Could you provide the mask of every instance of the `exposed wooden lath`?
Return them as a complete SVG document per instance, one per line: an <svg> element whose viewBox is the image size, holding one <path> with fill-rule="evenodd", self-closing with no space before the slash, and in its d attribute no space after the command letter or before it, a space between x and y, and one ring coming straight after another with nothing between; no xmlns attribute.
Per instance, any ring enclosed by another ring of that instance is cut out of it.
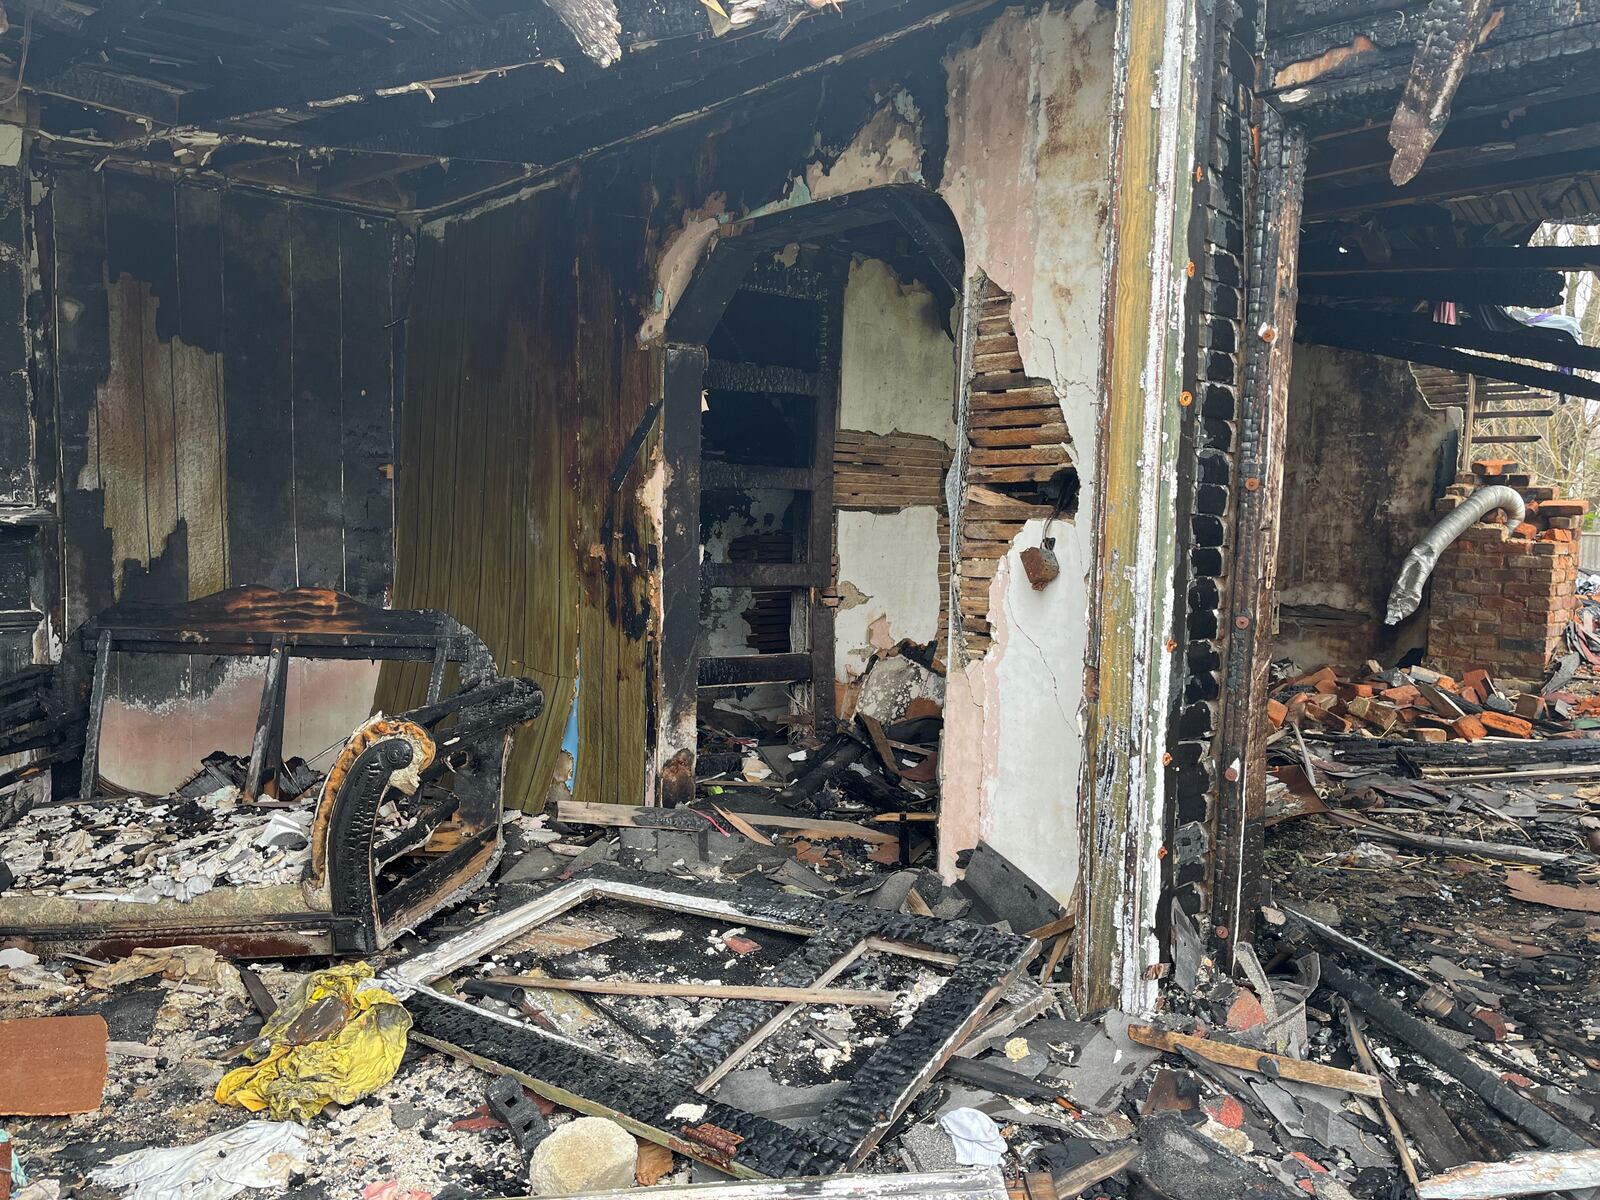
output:
<svg viewBox="0 0 1600 1200"><path fill-rule="evenodd" d="M940 603L937 642L941 654L946 640L950 568L948 511L944 493L946 475L953 457L950 447L932 436L897 433L887 435L843 429L836 434L834 457L834 497L837 510L891 511L924 506L937 508L939 548L938 571Z"/></svg>
<svg viewBox="0 0 1600 1200"><path fill-rule="evenodd" d="M993 638L988 604L991 583L999 563L1029 519L1050 519L1054 505L1037 502L1038 489L1072 464L1071 443L1060 404L1050 383L1025 374L1011 317L1012 297L991 283L986 286L974 348L958 568L961 626L967 655L976 658L986 654Z"/></svg>
<svg viewBox="0 0 1600 1200"><path fill-rule="evenodd" d="M943 506L944 475L953 457L950 448L932 436L897 433L888 435L843 429L836 434L834 458L835 507L842 509L889 511L920 505Z"/></svg>

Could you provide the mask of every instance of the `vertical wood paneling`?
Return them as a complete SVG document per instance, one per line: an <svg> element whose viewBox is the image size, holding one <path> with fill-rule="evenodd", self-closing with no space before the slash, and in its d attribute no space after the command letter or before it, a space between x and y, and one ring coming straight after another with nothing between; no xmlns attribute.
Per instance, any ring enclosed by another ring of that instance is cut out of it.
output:
<svg viewBox="0 0 1600 1200"><path fill-rule="evenodd" d="M636 803L645 798L648 716L649 555L636 512L636 492L648 468L655 438L629 445L657 395L654 352L638 348L636 296L643 284L630 231L643 227L648 195L619 188L596 189L580 201L578 365L578 565L580 576L578 731L579 743L574 795L585 802ZM624 487L613 492L612 477L623 471Z"/></svg>
<svg viewBox="0 0 1600 1200"><path fill-rule="evenodd" d="M27 360L25 303L26 285L26 222L23 172L19 167L0 166L0 504L31 505L34 501Z"/></svg>
<svg viewBox="0 0 1600 1200"><path fill-rule="evenodd" d="M60 440L64 578L63 621L69 630L113 601L112 538L104 525L97 457L97 390L110 370L109 315L106 281L105 214L102 174L60 175L51 194L55 282L54 329L57 360L58 435Z"/></svg>
<svg viewBox="0 0 1600 1200"><path fill-rule="evenodd" d="M230 585L227 534L227 465L223 371L221 202L218 192L179 186L173 193L177 238L178 337L172 348L179 514L187 530L189 562L188 598L203 597Z"/></svg>
<svg viewBox="0 0 1600 1200"><path fill-rule="evenodd" d="M547 715L519 733L506 785L506 803L537 809L549 794L581 660L579 796L633 803L643 799L648 726L648 638L653 538L642 535L636 509L650 448L635 451L641 463L614 497L610 476L656 393L656 359L636 348L633 265L642 223L619 223L628 233L575 223L572 194L555 191L445 227L420 239L411 299L397 492L397 604L446 608L478 631L494 651L502 671L536 678L547 691ZM380 684L379 705L389 711L421 700L426 673L390 666Z"/></svg>
<svg viewBox="0 0 1600 1200"><path fill-rule="evenodd" d="M119 175L65 172L57 177L50 208L56 294L51 330L57 342L66 617L69 628L109 604L130 579L151 599L182 600L243 582L340 587L368 600L383 601L392 579L392 488L395 333L390 327L405 236L398 226L286 201Z"/></svg>
<svg viewBox="0 0 1600 1200"><path fill-rule="evenodd" d="M409 282L399 277L405 264L395 261L395 250L401 239L393 226L349 215L340 217L339 234L341 436L343 451L342 515L345 589L370 602L382 601L392 579L393 524L391 475L395 456L394 429L393 298L397 288Z"/></svg>
<svg viewBox="0 0 1600 1200"><path fill-rule="evenodd" d="M289 209L290 246L291 394L293 437L293 479L297 585L344 588L343 395L341 375L341 263L339 215L328 210L298 204Z"/></svg>
<svg viewBox="0 0 1600 1200"><path fill-rule="evenodd" d="M286 202L233 191L223 196L224 335L227 345L224 367L228 462L227 495L230 578L236 583L258 583L282 589L297 585L294 494L294 442L291 359L289 351L291 255L289 208Z"/></svg>

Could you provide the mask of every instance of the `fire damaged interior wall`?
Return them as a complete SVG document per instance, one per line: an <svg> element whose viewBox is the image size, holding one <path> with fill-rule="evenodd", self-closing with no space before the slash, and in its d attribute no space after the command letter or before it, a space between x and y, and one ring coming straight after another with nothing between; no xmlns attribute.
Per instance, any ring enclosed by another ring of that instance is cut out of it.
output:
<svg viewBox="0 0 1600 1200"><path fill-rule="evenodd" d="M1110 11L1091 2L1027 12L1008 10L947 60L949 155L942 190L966 237L969 272L979 270L1012 298L1010 310L1023 372L1048 383L1060 407L1083 517L1059 519L1050 528L1061 576L1042 590L1032 589L1020 565L1021 551L1041 544L1046 519L1030 518L1000 559L989 584L988 609L992 643L979 659L962 655L950 665L946 711L941 849L947 870L956 852L984 838L1067 902L1076 883L1079 839L1078 813L1091 581L1095 430L1100 400L1100 317L1108 203L1113 19Z"/></svg>
<svg viewBox="0 0 1600 1200"><path fill-rule="evenodd" d="M844 296L839 403L841 442L850 447L875 447L877 462L862 465L875 479L875 486L836 488L836 681L841 687L840 713L849 714L856 683L876 655L906 641L940 647L948 571L948 528L943 501L943 470L936 464L949 462L954 440L955 350L948 313L940 314L936 297L920 282L903 280L888 262L860 257L851 266ZM834 458L848 485L852 475L845 455L864 451L838 448Z"/></svg>
<svg viewBox="0 0 1600 1200"><path fill-rule="evenodd" d="M60 563L50 622L60 636L121 598L177 602L239 584L330 587L382 604L391 587L395 391L404 338L395 320L407 304L409 240L396 224L277 197L189 186L107 171L58 173L39 182L33 214L41 249L45 332L55 349L38 376L53 390L53 427L60 473L59 540L44 561ZM163 790L194 770L198 757L246 738L259 708L259 682L240 678L241 665L200 657L140 660L120 654L111 672L101 763L103 774L122 786ZM311 756L343 736L370 711L377 667L363 663L300 663L291 685L297 716L286 731L286 753Z"/></svg>
<svg viewBox="0 0 1600 1200"><path fill-rule="evenodd" d="M1405 362L1304 344L1295 348L1290 388L1283 497L1276 654L1312 667L1326 662L1354 666L1374 657L1386 666L1427 643L1427 604L1394 628L1383 625L1387 595L1410 548L1435 519L1434 500L1454 475L1460 411L1428 407ZM1441 469L1441 455L1453 456Z"/></svg>
<svg viewBox="0 0 1600 1200"><path fill-rule="evenodd" d="M546 714L518 733L505 783L506 804L538 809L556 788L585 800L636 803L645 799L651 681L647 654L658 540L640 498L660 489L648 448L640 438L660 389L653 356L636 345L645 192L606 176L554 187L470 216L425 226L418 239L397 483L397 605L445 609L484 638L502 674L535 677L547 696ZM422 702L428 670L393 664L385 667L377 704L391 712ZM563 751L564 734L576 723L576 764Z"/></svg>

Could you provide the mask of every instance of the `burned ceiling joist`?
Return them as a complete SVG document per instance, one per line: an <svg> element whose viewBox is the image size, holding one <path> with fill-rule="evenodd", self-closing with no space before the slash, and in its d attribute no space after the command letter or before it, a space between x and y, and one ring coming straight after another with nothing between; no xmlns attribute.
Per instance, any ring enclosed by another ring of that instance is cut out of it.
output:
<svg viewBox="0 0 1600 1200"><path fill-rule="evenodd" d="M1344 15L1335 22L1269 40L1265 60L1267 85L1263 91L1279 109L1320 131L1391 119L1428 28L1419 4L1372 14ZM1488 32L1471 56L1453 104L1458 111L1529 98L1529 80L1523 73L1536 64L1540 73L1536 90L1554 95L1562 88L1592 92L1592 69L1586 64L1600 40L1600 24L1590 10L1569 0L1550 5L1505 6L1491 9L1486 24ZM1333 54L1341 48L1358 52Z"/></svg>
<svg viewBox="0 0 1600 1200"><path fill-rule="evenodd" d="M920 0L883 4L860 0L836 16L805 22L782 40L747 34L708 44L687 40L681 49L653 48L649 73L630 74L627 60L602 76L598 69L527 72L438 95L437 99L396 97L264 135L289 144L362 153L402 154L484 162L553 165L693 115L781 79L872 50L926 28L988 6L991 0L970 0L952 5Z"/></svg>
<svg viewBox="0 0 1600 1200"><path fill-rule="evenodd" d="M1467 70L1470 58L1491 23L1492 0L1432 0L1423 21L1423 31L1401 101L1391 121L1388 140L1395 152L1389 176L1398 187L1416 176L1447 123L1455 94Z"/></svg>

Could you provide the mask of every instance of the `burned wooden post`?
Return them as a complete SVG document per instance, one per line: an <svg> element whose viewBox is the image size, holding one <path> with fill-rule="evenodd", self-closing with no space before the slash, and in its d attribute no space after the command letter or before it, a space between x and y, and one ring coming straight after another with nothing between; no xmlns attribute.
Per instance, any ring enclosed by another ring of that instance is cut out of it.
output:
<svg viewBox="0 0 1600 1200"><path fill-rule="evenodd" d="M1268 107L1263 110L1261 162L1252 199L1257 219L1246 319L1248 346L1239 428L1241 485L1234 527L1233 586L1227 611L1231 614L1219 742L1222 770L1218 786L1213 934L1229 953L1240 937L1249 940L1260 879L1265 793L1266 704L1270 658L1292 340L1297 299L1296 274L1306 148L1304 136Z"/></svg>
<svg viewBox="0 0 1600 1200"><path fill-rule="evenodd" d="M1177 554L1176 488L1180 417L1183 287L1190 253L1184 231L1192 193L1191 157L1196 113L1191 103L1196 5L1188 0L1132 0L1119 6L1116 45L1119 69L1125 74L1116 120L1110 265L1107 289L1097 526L1097 577L1092 634L1088 758L1082 798L1083 858L1074 987L1086 1007L1147 1007L1154 996L1148 970L1156 960L1155 932L1164 800L1164 750L1174 663L1167 641L1174 599L1171 583Z"/></svg>

